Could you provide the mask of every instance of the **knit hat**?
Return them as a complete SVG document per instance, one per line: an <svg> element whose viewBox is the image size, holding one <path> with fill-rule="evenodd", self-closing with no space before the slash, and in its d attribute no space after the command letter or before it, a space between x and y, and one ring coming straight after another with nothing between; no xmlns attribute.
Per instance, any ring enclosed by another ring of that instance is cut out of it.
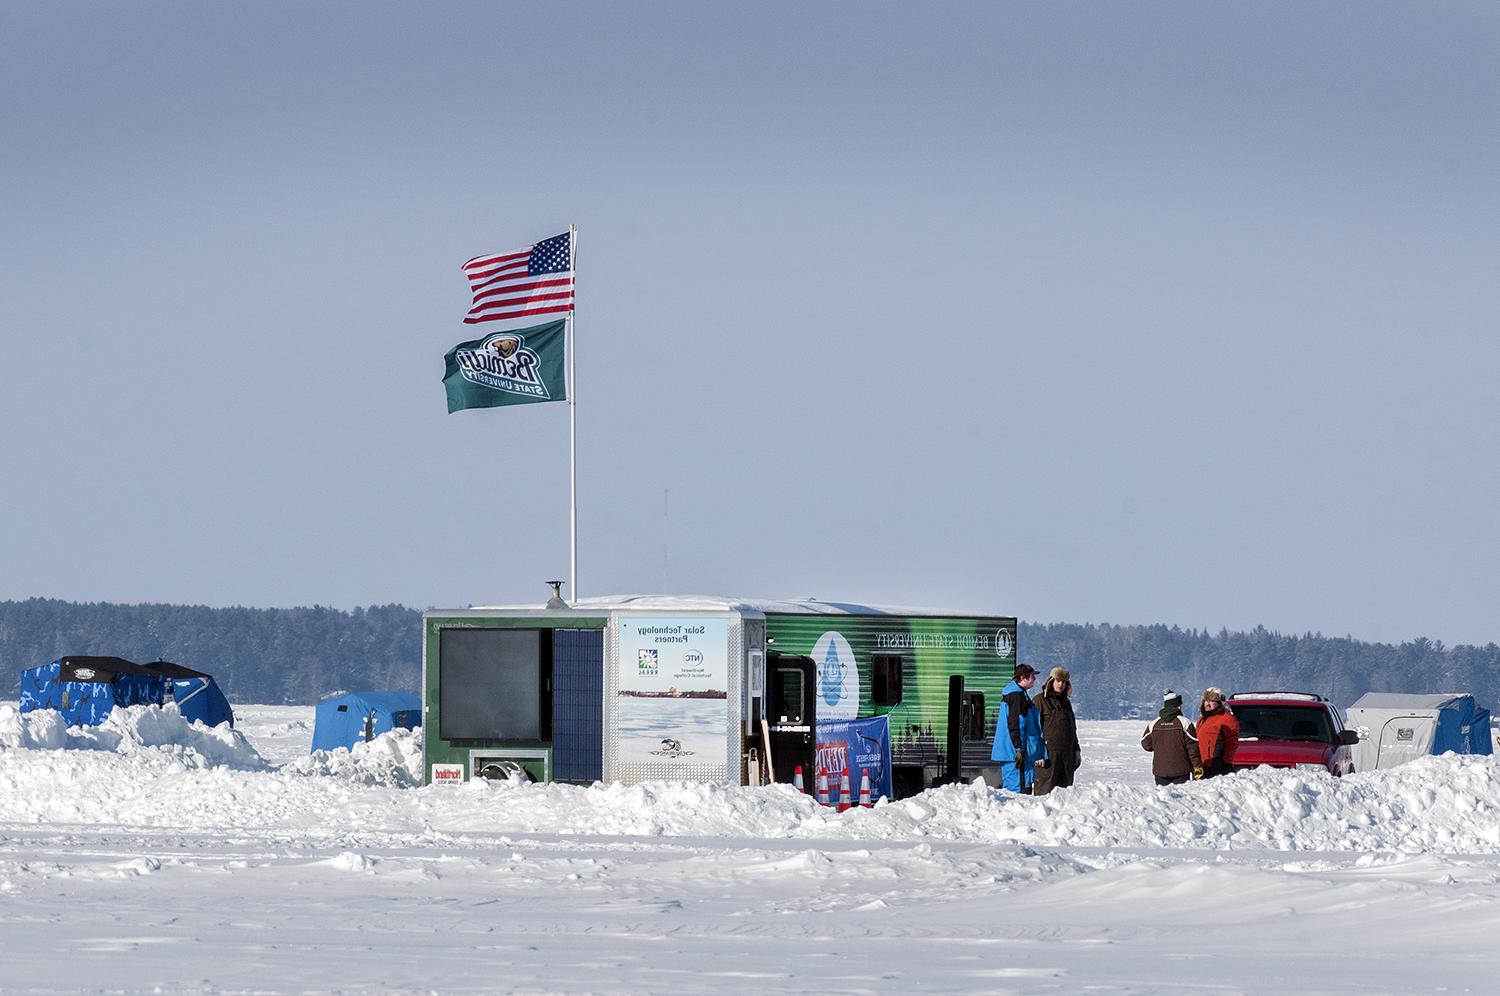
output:
<svg viewBox="0 0 1500 996"><path fill-rule="evenodd" d="M1175 705L1180 707L1183 701L1181 694L1171 689L1166 689L1163 694L1163 706Z"/></svg>
<svg viewBox="0 0 1500 996"><path fill-rule="evenodd" d="M1223 702L1225 698L1224 692L1216 687L1211 687L1205 690L1202 697L1204 701L1214 701Z"/></svg>

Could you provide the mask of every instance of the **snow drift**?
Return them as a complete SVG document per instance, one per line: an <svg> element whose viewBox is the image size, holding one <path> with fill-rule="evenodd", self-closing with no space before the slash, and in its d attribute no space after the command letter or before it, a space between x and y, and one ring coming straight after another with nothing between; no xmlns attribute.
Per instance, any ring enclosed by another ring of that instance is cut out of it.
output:
<svg viewBox="0 0 1500 996"><path fill-rule="evenodd" d="M183 766L201 768L225 766L242 770L261 770L268 766L247 739L226 723L213 727L185 720L174 702L164 706L142 705L114 708L106 720L97 726L68 726L60 714L49 709L22 714L13 706L0 704L0 748L105 751L126 754L146 750L176 758Z"/></svg>
<svg viewBox="0 0 1500 996"><path fill-rule="evenodd" d="M1500 774L1488 758L1428 758L1401 769L1338 779L1325 774L1265 768L1168 789L1112 783L1073 787L1035 799L975 785L936 788L913 798L839 814L782 785L758 789L675 783L580 786L471 782L459 788L426 790L436 825L468 830L701 837L796 837L891 841L914 840L1109 848L1272 849L1294 851L1362 851L1500 853ZM446 801L433 797L445 791L453 796Z"/></svg>
<svg viewBox="0 0 1500 996"><path fill-rule="evenodd" d="M418 729L394 729L381 734L368 742L358 742L350 748L341 747L331 750L318 750L283 765L281 771L297 775L338 777L362 784L400 788L409 788L421 785L423 773L422 730Z"/></svg>
<svg viewBox="0 0 1500 996"><path fill-rule="evenodd" d="M13 707L0 707L0 822L129 823L183 828L268 827L321 839L357 832L392 834L415 842L446 833L524 833L730 839L773 838L974 843L1056 847L1500 854L1500 772L1489 757L1426 757L1403 767L1338 779L1321 772L1265 769L1164 789L1112 779L1083 784L1038 798L1016 796L977 784L934 789L917 797L839 814L782 785L756 789L697 783L597 784L590 787L482 780L417 789L422 770L420 733L396 730L349 750L319 751L272 769L238 731L185 723L170 706L118 709L99 727L65 729L51 713L18 714Z"/></svg>

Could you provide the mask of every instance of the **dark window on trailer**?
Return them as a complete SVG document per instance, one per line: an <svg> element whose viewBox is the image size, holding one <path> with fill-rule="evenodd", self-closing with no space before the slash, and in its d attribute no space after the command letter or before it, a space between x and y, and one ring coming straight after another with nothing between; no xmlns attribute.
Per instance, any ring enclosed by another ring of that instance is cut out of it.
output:
<svg viewBox="0 0 1500 996"><path fill-rule="evenodd" d="M894 706L900 704L902 697L902 672L903 660L900 655L890 654L874 654L872 660L872 705L877 706Z"/></svg>
<svg viewBox="0 0 1500 996"><path fill-rule="evenodd" d="M804 698L803 675L800 670L793 668L779 668L778 695L772 705L771 715L773 723L800 724L804 722Z"/></svg>
<svg viewBox="0 0 1500 996"><path fill-rule="evenodd" d="M964 691L961 703L961 712L962 740L986 740L985 719L985 697L982 691Z"/></svg>
<svg viewBox="0 0 1500 996"><path fill-rule="evenodd" d="M439 736L446 740L521 741L545 741L551 738L550 643L538 629L443 629L439 640Z"/></svg>

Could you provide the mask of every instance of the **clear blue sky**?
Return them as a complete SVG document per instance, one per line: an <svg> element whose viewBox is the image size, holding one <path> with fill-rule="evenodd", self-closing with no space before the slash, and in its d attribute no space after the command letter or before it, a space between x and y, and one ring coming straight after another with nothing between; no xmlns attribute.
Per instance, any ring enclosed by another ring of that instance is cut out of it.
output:
<svg viewBox="0 0 1500 996"><path fill-rule="evenodd" d="M543 579L568 576L566 406L445 413L442 353L470 335L462 260L579 227L580 582L584 594L663 591L861 600L1007 612L1032 621L1157 622L1468 642L1500 640L1496 314L1500 314L1500 8L1490 3L1012 5L297 4L6 4L0 7L0 480L0 597L267 605L404 603L420 607L544 599Z"/></svg>

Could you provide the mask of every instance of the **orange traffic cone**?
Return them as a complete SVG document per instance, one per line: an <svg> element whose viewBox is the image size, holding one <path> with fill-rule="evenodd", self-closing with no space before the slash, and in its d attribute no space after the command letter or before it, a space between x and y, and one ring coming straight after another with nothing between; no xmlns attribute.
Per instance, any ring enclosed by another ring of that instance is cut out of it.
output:
<svg viewBox="0 0 1500 996"><path fill-rule="evenodd" d="M842 773L841 777L839 802L837 808L837 812L843 812L852 807L852 795L848 768L846 767Z"/></svg>
<svg viewBox="0 0 1500 996"><path fill-rule="evenodd" d="M868 769L862 769L862 773L859 802L860 808L871 808L873 804L871 800L871 789Z"/></svg>
<svg viewBox="0 0 1500 996"><path fill-rule="evenodd" d="M816 796L818 804L826 806L829 803L828 794L828 786L826 769L820 767L818 771L816 786Z"/></svg>
<svg viewBox="0 0 1500 996"><path fill-rule="evenodd" d="M804 793L803 769L800 765L795 767L793 785L798 793Z"/></svg>

